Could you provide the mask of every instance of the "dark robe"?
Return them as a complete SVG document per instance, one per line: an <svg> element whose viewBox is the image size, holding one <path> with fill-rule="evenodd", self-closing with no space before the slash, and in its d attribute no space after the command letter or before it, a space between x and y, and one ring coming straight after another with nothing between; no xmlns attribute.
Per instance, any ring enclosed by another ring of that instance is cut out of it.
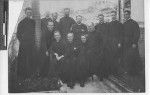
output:
<svg viewBox="0 0 150 95"><path fill-rule="evenodd" d="M65 63L63 67L65 68L63 68L64 72L63 70L65 82L69 83L70 82L74 82L76 79L76 71L77 57L79 54L79 49L75 42L71 42L71 43L67 41L66 46L65 53L64 57L65 55L64 59L65 57Z"/></svg>
<svg viewBox="0 0 150 95"><path fill-rule="evenodd" d="M17 37L20 43L19 47L18 58L18 64L17 71L18 77L24 78L28 78L32 76L31 75L35 73L35 68L36 70L33 58L34 56L33 52L34 53L35 37L35 21L29 18L26 18L24 19L18 24L17 31Z"/></svg>
<svg viewBox="0 0 150 95"><path fill-rule="evenodd" d="M89 50L88 48L88 54L87 52L88 59L87 59L89 63L89 68L88 66L89 72L89 76L93 76L91 75L96 74L98 68L98 64L99 58L96 54L98 53L98 46L97 42L98 44L97 38L98 40L97 36L98 38L98 33L95 31L91 32L88 33L87 44L88 42L88 46Z"/></svg>
<svg viewBox="0 0 150 95"><path fill-rule="evenodd" d="M96 36L96 42L97 46L96 44L97 50L97 54L95 54L97 57L97 65L98 63L97 68L96 72L97 70L96 74L101 78L102 78L108 75L108 65L109 65L107 61L109 60L107 52L109 50L107 49L108 45L107 47L108 41L107 43L108 35L108 24L106 23L100 23L95 26Z"/></svg>
<svg viewBox="0 0 150 95"><path fill-rule="evenodd" d="M108 42L107 40L108 44L108 49L107 53L110 55L108 55L109 61L109 63L108 63L110 67L110 69L109 67L111 73L113 74L117 74L119 73L118 68L119 70L119 61L121 57L122 47L118 47L118 44L121 44L121 46L123 42L122 38L123 40L123 26L119 21L115 20L116 21L111 21L108 26Z"/></svg>
<svg viewBox="0 0 150 95"><path fill-rule="evenodd" d="M66 36L71 30L72 25L75 23L74 19L70 17L64 17L60 19L59 25L59 29L64 40L65 37L66 39Z"/></svg>
<svg viewBox="0 0 150 95"><path fill-rule="evenodd" d="M48 69L50 69L51 61L49 57L49 56L46 55L46 51L47 52L49 48L51 48L53 40L53 31L49 31L46 25L46 28L44 22L41 22L41 31L42 29L41 36L41 44L39 52L40 50L39 55L40 53L40 59L44 60L40 62L42 63L40 64L38 64L39 73L41 77L47 77L48 75L50 70Z"/></svg>
<svg viewBox="0 0 150 95"><path fill-rule="evenodd" d="M65 54L65 45L63 41L61 40L58 42L54 41L52 44L52 46L49 50L49 54L53 55L52 56L52 63L50 67L54 67L54 71L57 77L61 79L61 80L65 80L63 78L63 72L64 58L63 58L59 60L56 59L55 53L57 53L59 57L60 56L61 56Z"/></svg>
<svg viewBox="0 0 150 95"><path fill-rule="evenodd" d="M81 23L79 26L77 23L72 26L72 31L74 34L74 41L76 41L79 45L81 42L81 35L85 34L83 35L87 34L87 26L86 25Z"/></svg>
<svg viewBox="0 0 150 95"><path fill-rule="evenodd" d="M139 71L143 68L140 55L139 52L138 45L138 41L140 37L140 30L139 26L137 22L131 19L127 20L126 23L125 21L123 25L124 27L124 40L123 47L124 45L123 49L124 55L123 53L124 59L124 66L126 69L128 73L132 74L139 73ZM133 46L131 45L136 44L136 48L131 47Z"/></svg>
<svg viewBox="0 0 150 95"><path fill-rule="evenodd" d="M88 57L88 46L87 42L85 43L81 43L80 47L79 48L79 54L76 66L77 67L76 71L76 75L77 81L81 82L85 82L88 77L89 72L88 71L89 64L88 63L88 59L87 61Z"/></svg>

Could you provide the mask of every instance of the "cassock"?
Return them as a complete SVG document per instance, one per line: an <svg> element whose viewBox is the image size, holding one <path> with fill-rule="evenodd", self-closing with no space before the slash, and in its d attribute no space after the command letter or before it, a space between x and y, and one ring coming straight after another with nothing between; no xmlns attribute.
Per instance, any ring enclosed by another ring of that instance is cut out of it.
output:
<svg viewBox="0 0 150 95"><path fill-rule="evenodd" d="M66 36L71 30L72 25L75 23L74 19L70 17L66 16L66 17L61 18L59 24L59 29L64 40L65 37L66 39Z"/></svg>
<svg viewBox="0 0 150 95"><path fill-rule="evenodd" d="M108 75L108 66L107 62L108 63L107 61L109 60L107 52L107 47L108 41L107 43L108 35L108 24L106 23L100 23L95 26L96 36L96 45L97 43L96 47L96 51L97 49L95 56L96 54L97 60L97 64L98 64L97 66L96 75L98 75L101 79L106 76Z"/></svg>
<svg viewBox="0 0 150 95"><path fill-rule="evenodd" d="M125 21L123 25L124 29L124 41L123 46L124 46L123 50L124 54L123 52L124 60L124 64L125 66L123 67L126 67L127 72L134 75L134 74L139 73L139 70L140 72L142 68L143 68L140 56L138 46L138 41L140 37L140 30L139 26L137 22L131 19L127 20L126 23ZM132 44L135 44L136 46L136 48L134 48L133 49Z"/></svg>
<svg viewBox="0 0 150 95"><path fill-rule="evenodd" d="M51 61L49 57L49 56L46 55L46 51L47 52L49 48L51 48L53 40L53 31L48 30L47 25L45 28L45 25L42 21L41 24L41 31L42 29L41 36L41 44L40 48L39 52L40 50L39 56L40 54L40 59L43 60L39 65L38 63L39 73L41 77L47 77L49 73L50 69L50 66L52 62Z"/></svg>
<svg viewBox="0 0 150 95"><path fill-rule="evenodd" d="M81 35L85 34L83 35L87 34L87 26L86 25L81 23L82 24L77 24L77 23L72 26L72 31L70 31L74 33L74 41L76 41L79 45L81 42Z"/></svg>
<svg viewBox="0 0 150 95"><path fill-rule="evenodd" d="M80 47L79 48L79 54L76 66L76 75L77 81L81 82L85 82L89 75L87 74L89 74L88 70L89 64L87 58L88 60L88 43L87 42L85 43L81 43Z"/></svg>
<svg viewBox="0 0 150 95"><path fill-rule="evenodd" d="M108 55L109 61L108 65L109 63L110 68L109 68L111 73L113 74L117 74L118 72L119 64L118 64L119 62L119 58L120 60L122 53L121 55L122 47L117 46L120 44L121 46L123 42L122 38L123 40L123 27L122 23L118 22L120 21L114 20L116 21L111 21L108 25L108 30L109 28L108 33L108 49L107 53L110 55Z"/></svg>
<svg viewBox="0 0 150 95"><path fill-rule="evenodd" d="M65 63L63 67L64 79L67 81L64 81L68 83L71 82L75 82L76 78L76 71L77 57L79 54L79 49L75 42L74 41L72 42L67 42L66 45L64 59L65 57Z"/></svg>
<svg viewBox="0 0 150 95"><path fill-rule="evenodd" d="M87 59L89 63L88 72L89 72L89 76L93 76L91 75L96 74L98 67L97 69L98 65L97 63L98 59L98 56L96 55L98 52L97 36L98 33L95 31L91 31L93 32L89 32L88 35L87 39L88 47L87 45L88 49L87 57L89 57Z"/></svg>
<svg viewBox="0 0 150 95"><path fill-rule="evenodd" d="M36 70L33 58L34 57L33 52L34 54L35 38L35 21L29 18L27 18L23 19L18 25L17 30L17 37L20 43L19 47L18 58L18 64L17 71L18 77L24 78L28 78L32 76L31 75L35 73L35 68Z"/></svg>
<svg viewBox="0 0 150 95"><path fill-rule="evenodd" d="M62 80L64 80L63 75L63 69L64 61L64 57L63 57L59 60L58 61L55 54L57 54L60 58L60 56L64 56L65 52L65 45L63 41L64 40L60 40L58 43L56 40L52 43L52 46L49 50L49 54L53 55L52 56L52 65L49 67L56 67L54 69L56 70L54 71L57 77L61 79Z"/></svg>

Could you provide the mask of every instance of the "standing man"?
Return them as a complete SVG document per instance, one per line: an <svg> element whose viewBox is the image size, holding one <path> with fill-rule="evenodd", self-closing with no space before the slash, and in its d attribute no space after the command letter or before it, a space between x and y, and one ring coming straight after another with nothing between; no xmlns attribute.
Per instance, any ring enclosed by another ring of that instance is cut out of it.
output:
<svg viewBox="0 0 150 95"><path fill-rule="evenodd" d="M33 59L34 48L35 40L35 21L31 18L32 16L32 9L28 7L28 8L25 9L25 11L26 17L18 24L17 31L17 37L19 41L20 45L19 46L19 51L17 60L18 60L17 74L20 79L23 80L29 78L35 73L35 68L36 70L35 65Z"/></svg>
<svg viewBox="0 0 150 95"><path fill-rule="evenodd" d="M96 48L96 54L95 52L96 58L96 64L95 68L97 68L96 71L96 73L99 77L101 81L102 81L105 76L107 75L108 69L106 67L108 66L107 62L104 62L108 60L109 60L107 56L107 52L104 51L107 51L107 47L108 31L108 26L105 22L104 24L104 16L103 14L99 14L98 16L99 22L95 27L95 31L97 32L96 39L96 45L97 43L95 50ZM103 59L102 57L103 55Z"/></svg>
<svg viewBox="0 0 150 95"><path fill-rule="evenodd" d="M52 20L54 24L54 30L58 30L58 21L57 23L58 13L56 12L54 13L52 13Z"/></svg>
<svg viewBox="0 0 150 95"><path fill-rule="evenodd" d="M81 43L81 35L83 35L87 34L87 30L88 32L87 27L86 25L82 23L82 17L83 16L79 15L77 16L76 17L76 22L72 27L72 31L74 34L74 39L78 44Z"/></svg>
<svg viewBox="0 0 150 95"><path fill-rule="evenodd" d="M138 41L140 37L140 29L138 23L132 19L130 17L131 12L127 10L126 10L124 14L125 20L124 25L123 23L124 29L124 64L126 65L127 73L132 74L130 75L135 75L139 73L139 72L142 68L142 64L139 52L138 45Z"/></svg>
<svg viewBox="0 0 150 95"><path fill-rule="evenodd" d="M117 12L115 11L113 11L111 12L112 20L109 24L108 29L109 29L108 32L108 41L109 51L108 49L109 55L109 62L108 64L110 65L110 69L109 67L111 74L118 74L119 63L119 59L121 56L121 46L123 42L122 43L123 39L122 41L123 37L122 39L123 35L123 26L117 19Z"/></svg>
<svg viewBox="0 0 150 95"><path fill-rule="evenodd" d="M75 23L75 22L73 18L69 17L70 13L70 9L69 8L65 8L64 11L64 17L61 18L59 23L59 27L61 34L64 40L64 37L65 39L67 35L71 30L72 25Z"/></svg>
<svg viewBox="0 0 150 95"><path fill-rule="evenodd" d="M42 36L41 40L42 44L41 42L41 54L43 55L40 55L44 58L43 63L44 64L40 64L39 69L39 73L40 77L47 77L47 76L49 72L49 71L53 71L48 69L51 69L49 68L51 64L51 61L48 55L48 49L51 48L53 40L54 27L54 23L50 20L49 22L48 20L48 23L45 30L45 27L41 27L42 33L40 34L42 34L41 38ZM49 74L54 75L52 73ZM53 69L55 68L50 68ZM45 53L46 51L46 55Z"/></svg>

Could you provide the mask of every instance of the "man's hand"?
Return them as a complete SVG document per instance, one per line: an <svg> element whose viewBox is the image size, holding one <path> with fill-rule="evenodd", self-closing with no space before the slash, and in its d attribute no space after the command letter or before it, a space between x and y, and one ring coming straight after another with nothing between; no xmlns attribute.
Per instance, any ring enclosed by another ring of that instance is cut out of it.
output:
<svg viewBox="0 0 150 95"><path fill-rule="evenodd" d="M47 52L46 50L46 55L49 56L48 50Z"/></svg>
<svg viewBox="0 0 150 95"><path fill-rule="evenodd" d="M136 48L137 47L136 44L132 44L132 48Z"/></svg>
<svg viewBox="0 0 150 95"><path fill-rule="evenodd" d="M120 42L118 45L119 49L121 46Z"/></svg>

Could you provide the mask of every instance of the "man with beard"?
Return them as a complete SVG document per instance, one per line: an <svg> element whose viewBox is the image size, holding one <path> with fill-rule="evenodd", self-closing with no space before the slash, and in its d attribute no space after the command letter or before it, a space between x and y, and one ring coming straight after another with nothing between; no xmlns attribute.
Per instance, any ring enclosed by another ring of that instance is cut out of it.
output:
<svg viewBox="0 0 150 95"><path fill-rule="evenodd" d="M120 59L122 54L121 53L122 49L121 51L122 47L121 49L122 42L123 32L123 25L118 21L117 20L117 12L115 11L113 11L111 12L112 20L109 24L108 27L109 31L108 29L108 39L107 37L108 41L108 48L109 46L108 53L109 63L108 63L110 67L109 69L112 75L113 74L118 74L119 60Z"/></svg>
<svg viewBox="0 0 150 95"><path fill-rule="evenodd" d="M65 8L64 11L64 17L61 18L59 24L59 29L64 40L66 36L71 30L71 28L72 26L75 22L73 18L69 17L70 11L70 9L69 8Z"/></svg>
<svg viewBox="0 0 150 95"><path fill-rule="evenodd" d="M17 37L19 41L20 45L19 46L18 61L17 74L18 76L21 80L29 78L35 73L35 65L33 60L33 56L35 41L35 22L32 18L31 20L32 14L32 9L30 8L26 8L25 11L26 17L18 24L17 31Z"/></svg>
<svg viewBox="0 0 150 95"><path fill-rule="evenodd" d="M54 24L54 30L58 30L59 29L58 26L59 25L57 21L58 15L58 13L56 12L54 13L52 13L52 20Z"/></svg>
<svg viewBox="0 0 150 95"><path fill-rule="evenodd" d="M65 49L65 45L62 39L61 38L60 32L59 31L55 31L54 34L54 39L56 40L53 41L52 46L49 50L49 55L51 52L52 58L52 63L55 68L55 71L57 78L58 76L59 82L62 80L64 81L63 75L63 71L64 59Z"/></svg>
<svg viewBox="0 0 150 95"><path fill-rule="evenodd" d="M105 22L104 24L104 16L103 14L99 14L98 16L99 20L99 23L95 26L95 30L97 34L96 37L96 45L95 50L96 48L95 55L96 58L95 59L96 64L95 62L97 68L96 69L96 75L100 78L101 82L105 76L106 77L108 72L108 68L107 67L109 64L108 65L106 61L110 60L109 59L107 55L108 55L107 52L107 47L108 31L108 26Z"/></svg>
<svg viewBox="0 0 150 95"><path fill-rule="evenodd" d="M84 85L86 81L86 80L88 77L88 69L89 65L87 60L88 58L87 54L88 56L87 52L88 54L88 47L86 35L81 35L80 40L81 38L81 44L79 48L79 54L77 62L76 66L77 64L77 68L76 71L77 77L76 78L78 82L79 82L81 87L84 87Z"/></svg>
<svg viewBox="0 0 150 95"><path fill-rule="evenodd" d="M66 81L64 82L66 82L68 87L73 88L75 84L76 78L76 71L77 57L79 53L79 49L74 40L74 34L72 33L68 33L67 38L66 46L64 58L65 58L65 62L64 66L63 70L64 68L64 77Z"/></svg>
<svg viewBox="0 0 150 95"><path fill-rule="evenodd" d="M87 34L87 29L86 25L82 23L82 17L83 16L79 15L77 16L76 17L76 22L72 27L72 31L74 34L74 41L78 43L79 45L81 41L80 37L81 39L81 35L86 34Z"/></svg>
<svg viewBox="0 0 150 95"><path fill-rule="evenodd" d="M124 32L124 42L123 44L124 48L123 52L124 50L124 63L127 70L127 74L128 73L132 75L135 75L139 73L142 69L143 68L139 52L138 45L138 41L140 37L140 29L138 23L132 19L130 17L131 12L127 10L126 10L124 14L125 20L124 24L123 22Z"/></svg>

